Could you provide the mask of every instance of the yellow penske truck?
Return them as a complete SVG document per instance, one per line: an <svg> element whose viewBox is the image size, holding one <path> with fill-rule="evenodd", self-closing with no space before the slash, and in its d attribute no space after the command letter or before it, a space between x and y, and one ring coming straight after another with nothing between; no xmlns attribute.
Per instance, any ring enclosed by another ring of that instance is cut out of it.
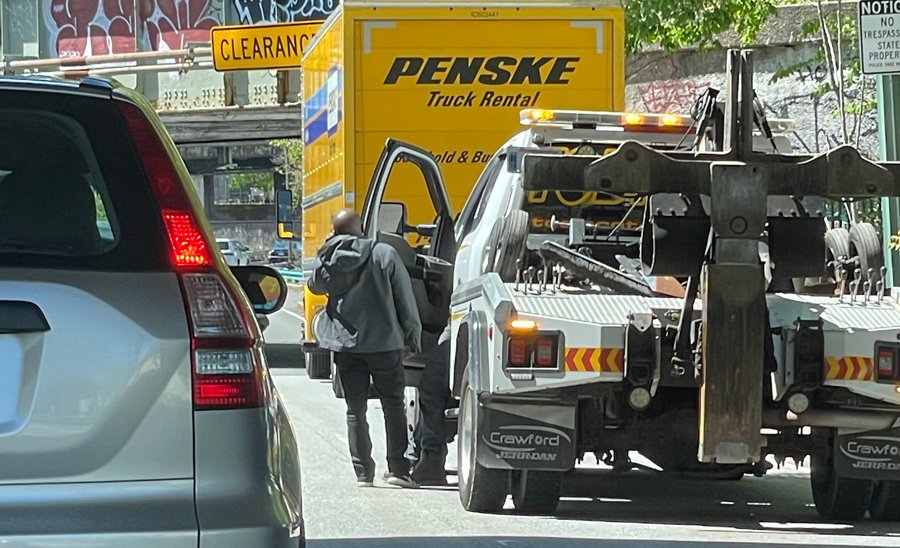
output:
<svg viewBox="0 0 900 548"><path fill-rule="evenodd" d="M331 231L331 216L345 206L361 211L375 169L389 137L415 143L425 148L439 164L447 194L444 211L436 211L419 168L401 156L389 174L393 180L383 201L394 205L395 217L414 229L416 247L428 246L438 218L451 216L462 206L498 145L515 129L522 108L569 109L620 111L624 109L624 13L619 1L490 0L484 3L347 0L327 19L305 52L302 63L303 134L304 142L302 218L303 270L308 276L317 251ZM328 378L331 374L331 355L317 346L314 334L315 317L325 306L325 299L305 293L304 303L306 323L303 348L310 378ZM285 234L283 222L278 231Z"/></svg>

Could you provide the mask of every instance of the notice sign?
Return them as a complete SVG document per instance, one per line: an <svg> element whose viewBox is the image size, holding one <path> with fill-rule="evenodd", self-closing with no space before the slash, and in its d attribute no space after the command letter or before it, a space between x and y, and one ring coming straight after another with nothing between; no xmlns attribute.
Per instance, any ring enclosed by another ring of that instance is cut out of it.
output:
<svg viewBox="0 0 900 548"><path fill-rule="evenodd" d="M862 72L866 74L879 74L900 73L900 0L859 0L859 23L860 53Z"/></svg>
<svg viewBox="0 0 900 548"><path fill-rule="evenodd" d="M306 22L247 26L228 26L214 27L211 31L211 42L214 67L216 71L249 70L266 70L300 68L302 55L321 25L321 21Z"/></svg>

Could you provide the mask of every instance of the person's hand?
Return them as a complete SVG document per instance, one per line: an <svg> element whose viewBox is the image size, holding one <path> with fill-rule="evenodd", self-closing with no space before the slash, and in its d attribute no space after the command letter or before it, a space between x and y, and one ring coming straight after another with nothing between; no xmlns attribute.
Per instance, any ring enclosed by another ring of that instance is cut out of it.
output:
<svg viewBox="0 0 900 548"><path fill-rule="evenodd" d="M416 353L410 346L406 346L404 349L404 359L407 359L411 357Z"/></svg>

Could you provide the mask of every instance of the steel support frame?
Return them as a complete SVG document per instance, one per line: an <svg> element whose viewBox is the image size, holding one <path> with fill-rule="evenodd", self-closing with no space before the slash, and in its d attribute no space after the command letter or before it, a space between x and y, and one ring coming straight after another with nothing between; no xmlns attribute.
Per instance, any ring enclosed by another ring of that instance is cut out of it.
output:
<svg viewBox="0 0 900 548"><path fill-rule="evenodd" d="M770 196L806 203L824 203L824 199L859 199L900 195L900 163L866 161L852 146L844 146L819 155L784 155L753 152L752 143L754 122L752 104L754 99L752 51L728 51L728 82L723 152L687 152L657 151L636 142L625 142L611 155L600 157L525 155L522 181L526 189L598 191L616 194L630 192L648 195L667 193L710 196L709 214L714 244L702 267L703 318L700 338L702 379L700 411L698 459L703 462L750 463L761 460L761 437L766 327L765 280L758 247L768 218L782 213L767 210ZM822 216L816 205L802 215ZM559 188L548 188L547 181L555 181Z"/></svg>

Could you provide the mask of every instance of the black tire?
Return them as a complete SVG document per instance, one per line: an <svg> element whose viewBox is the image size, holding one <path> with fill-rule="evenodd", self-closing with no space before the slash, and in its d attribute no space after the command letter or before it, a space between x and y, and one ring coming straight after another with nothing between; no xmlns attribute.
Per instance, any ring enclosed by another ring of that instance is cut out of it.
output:
<svg viewBox="0 0 900 548"><path fill-rule="evenodd" d="M842 279L841 268L837 261L840 259L847 259L849 256L849 231L842 227L827 230L824 237L826 248L826 261L828 265L829 272L835 281Z"/></svg>
<svg viewBox="0 0 900 548"><path fill-rule="evenodd" d="M696 410L687 408L668 411L664 417L670 426L659 438L656 442L641 452L644 456L663 469L664 473L712 480L741 480L747 469L747 465L730 465L698 462L697 449L699 442L699 432L688 427L696 422Z"/></svg>
<svg viewBox="0 0 900 548"><path fill-rule="evenodd" d="M563 474L559 472L524 470L511 473L511 489L512 499L516 510L521 513L530 514L540 514L544 515L554 513L558 505L561 492Z"/></svg>
<svg viewBox="0 0 900 548"><path fill-rule="evenodd" d="M900 481L879 481L875 486L872 498L869 507L869 513L872 519L876 521L900 521Z"/></svg>
<svg viewBox="0 0 900 548"><path fill-rule="evenodd" d="M467 382L467 373L465 371L461 393L460 416L458 427L458 466L459 498L464 509L471 512L486 513L497 513L503 508L509 488L509 472L502 470L487 469L478 464L475 455L478 432L478 408L477 395Z"/></svg>
<svg viewBox="0 0 900 548"><path fill-rule="evenodd" d="M331 375L332 356L330 352L318 351L306 352L305 357L307 374L310 379L321 380L329 379Z"/></svg>
<svg viewBox="0 0 900 548"><path fill-rule="evenodd" d="M823 452L814 453L811 457L811 473L810 478L813 497L817 512L820 517L827 520L844 521L854 521L861 520L869 508L873 493L874 482L869 480L850 479L838 476L834 468L830 450Z"/></svg>
<svg viewBox="0 0 900 548"><path fill-rule="evenodd" d="M519 210L513 210L496 224L492 230L485 251L482 267L482 273L494 272L498 273L504 282L514 282L518 268L518 261L523 255L526 249L529 221L529 217L526 212Z"/></svg>
<svg viewBox="0 0 900 548"><path fill-rule="evenodd" d="M874 284L881 279L881 268L884 264L881 242L873 225L869 223L857 223L850 228L848 241L850 258L859 258L859 267L861 271L861 282L868 280L873 284L871 291L875 291ZM870 268L873 272L871 278L867 275ZM862 292L862 286L859 291Z"/></svg>

